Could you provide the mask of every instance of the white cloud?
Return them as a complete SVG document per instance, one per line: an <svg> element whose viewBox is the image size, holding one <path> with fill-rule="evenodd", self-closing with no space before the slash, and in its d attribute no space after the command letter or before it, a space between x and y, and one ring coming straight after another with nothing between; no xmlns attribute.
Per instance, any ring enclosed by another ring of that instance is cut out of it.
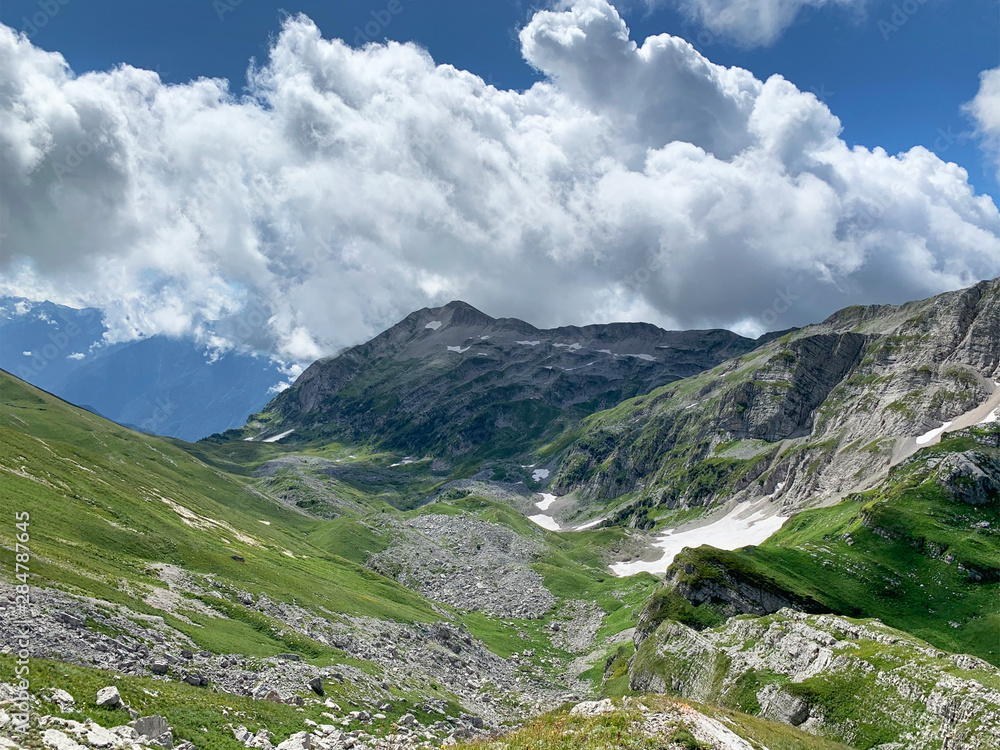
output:
<svg viewBox="0 0 1000 750"><path fill-rule="evenodd" d="M220 350L224 341L271 352L286 361L302 362L364 339L419 307L462 298L492 314L523 317L538 325L645 319L668 327L729 326L753 332L814 321L849 303L913 299L997 275L1000 265L997 208L988 197L975 195L963 170L920 147L898 155L849 147L839 138L840 123L820 101L777 76L761 82L744 70L714 65L681 39L664 35L633 43L618 12L602 0L582 0L566 12L538 12L520 34L525 59L546 77L526 92L498 90L472 74L435 63L417 46L392 43L356 49L328 39L303 15L287 20L264 65L251 73L248 97L236 98L220 80L165 86L154 73L127 67L75 76L61 58L0 27L0 189L7 217L2 292L102 307L114 341L159 332L194 332Z"/></svg>
<svg viewBox="0 0 1000 750"><path fill-rule="evenodd" d="M966 110L974 119L985 146L997 162L998 170L997 176L1000 181L1000 67L983 71L980 75L980 87L975 98L966 105Z"/></svg>
<svg viewBox="0 0 1000 750"><path fill-rule="evenodd" d="M710 33L747 47L765 46L773 44L794 21L803 10L830 5L847 7L857 12L863 10L869 0L673 0L674 4L689 18L699 23ZM663 0L651 0L652 5Z"/></svg>

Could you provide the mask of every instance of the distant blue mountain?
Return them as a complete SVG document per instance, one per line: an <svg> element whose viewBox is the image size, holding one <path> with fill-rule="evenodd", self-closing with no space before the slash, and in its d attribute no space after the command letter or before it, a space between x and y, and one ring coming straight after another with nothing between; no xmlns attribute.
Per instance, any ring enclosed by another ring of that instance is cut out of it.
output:
<svg viewBox="0 0 1000 750"><path fill-rule="evenodd" d="M230 352L215 357L191 338L171 338L160 335L125 343L110 345L104 343L105 326L101 312L93 308L75 309L47 302L34 303L20 298L0 297L0 367L41 388L117 422L149 432L191 441L244 424L248 415L260 410L274 395L274 387L285 378L277 366L268 356Z"/></svg>

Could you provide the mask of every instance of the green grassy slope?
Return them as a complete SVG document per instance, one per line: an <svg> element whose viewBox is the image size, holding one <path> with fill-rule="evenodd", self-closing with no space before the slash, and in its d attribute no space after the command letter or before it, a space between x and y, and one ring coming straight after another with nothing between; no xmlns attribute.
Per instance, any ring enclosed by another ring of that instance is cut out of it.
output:
<svg viewBox="0 0 1000 750"><path fill-rule="evenodd" d="M208 651L266 656L295 650L310 659L338 660L343 654L290 632L239 602L238 591L298 605L323 616L364 615L404 622L441 620L451 608L431 604L423 596L364 567L369 554L385 550L393 541L391 526L379 523L386 513L403 520L411 513L463 513L506 526L541 543L543 552L534 565L559 601L592 597L609 614L604 629L609 634L629 628L657 583L651 575L624 582L609 575L598 550L623 538L622 529L596 530L580 535L546 533L508 506L479 497L462 497L400 512L390 500L418 495L436 483L424 466L404 467L413 479L388 488L370 488L349 478L337 486L348 487L360 510L328 520L312 518L285 507L259 491L260 481L247 475L262 462L289 454L289 448L270 444L190 445L132 432L26 384L0 370L0 473L3 483L2 507L8 520L0 525L0 575L13 581L14 512L30 513L31 585L55 587L125 605L139 613L159 615ZM556 611L533 623L512 623L477 613L455 612L450 615L503 656L529 646L549 655L568 657L552 648L546 626ZM166 587L154 565L174 565L204 581L211 576L213 595L200 598L227 619L185 609L186 620L156 609L144 600L153 587ZM321 458L356 456L359 476L389 460L341 446L327 446L308 453ZM241 470L241 475L221 470L223 466Z"/></svg>
<svg viewBox="0 0 1000 750"><path fill-rule="evenodd" d="M0 371L0 465L4 488L2 501L7 519L0 527L0 565L7 576L13 571L14 512L30 512L31 583L38 586L53 585L125 604L143 613L151 610L134 592L162 584L150 569L152 563L174 564L194 573L214 576L227 588L240 589L305 606L407 621L440 619L423 598L391 581L337 554L338 544L328 544L323 523L293 512L249 490L241 478L219 472L165 440L135 433L69 405ZM218 649L222 641L248 637L251 643L260 640L259 632L240 633L232 621L210 620L193 627L181 621L170 623L207 648ZM276 653L287 649L287 643L262 644Z"/></svg>
<svg viewBox="0 0 1000 750"><path fill-rule="evenodd" d="M974 654L1000 667L1000 499L974 506L952 497L934 469L943 457L969 450L1000 456L1000 450L981 445L969 436L959 436L925 449L894 470L889 479L877 488L831 507L804 512L787 521L781 530L761 545L726 553L707 546L681 552L668 576L675 590L700 590L710 583L745 583L804 603L806 608L859 617L877 617L890 626L906 631L945 650ZM717 600L692 608L676 601L663 613L694 625L718 623L724 609ZM987 437L999 431L979 428L968 433Z"/></svg>

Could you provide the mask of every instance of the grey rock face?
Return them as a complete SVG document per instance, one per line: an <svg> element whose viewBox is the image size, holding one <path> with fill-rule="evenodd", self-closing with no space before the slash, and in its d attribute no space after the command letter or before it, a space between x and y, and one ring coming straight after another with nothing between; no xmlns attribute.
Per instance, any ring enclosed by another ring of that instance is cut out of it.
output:
<svg viewBox="0 0 1000 750"><path fill-rule="evenodd" d="M752 679L762 686L755 692L760 715L853 744L865 725L896 737L889 746L919 750L986 750L1000 730L1000 692L993 687L1000 675L1000 670L972 657L950 656L876 620L856 621L830 615L811 615L784 609L770 617L734 617L719 627L699 632L672 621L665 621L652 636L640 641L630 667L630 686L637 690L668 690L694 700L708 700ZM845 691L850 700L827 716L824 702L810 689L816 682ZM960 662L972 668L960 677L953 672Z"/></svg>
<svg viewBox="0 0 1000 750"><path fill-rule="evenodd" d="M635 492L635 497L617 511L614 521L642 526L643 514L656 507L689 508L731 501L777 504L786 512L837 501L850 492L867 489L885 477L890 468L934 439L925 435L946 423L959 430L983 406L995 403L1000 380L1000 279L964 290L905 305L851 308L729 361L678 386L670 386L619 408L612 417L594 421L563 459L551 486L559 494L574 492L594 504ZM981 486L968 492L969 499L987 496L992 488L973 473L961 476Z"/></svg>
<svg viewBox="0 0 1000 750"><path fill-rule="evenodd" d="M944 457L938 465L939 482L954 499L973 505L981 505L1000 502L1000 465L989 456L973 451L953 453Z"/></svg>

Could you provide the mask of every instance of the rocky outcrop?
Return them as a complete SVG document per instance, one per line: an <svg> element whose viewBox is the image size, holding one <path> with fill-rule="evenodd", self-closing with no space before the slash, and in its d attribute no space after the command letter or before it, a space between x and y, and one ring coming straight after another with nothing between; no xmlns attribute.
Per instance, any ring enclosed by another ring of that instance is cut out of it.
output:
<svg viewBox="0 0 1000 750"><path fill-rule="evenodd" d="M973 505L981 505L1000 502L1000 462L987 454L975 451L947 454L936 465L939 483L953 499Z"/></svg>
<svg viewBox="0 0 1000 750"><path fill-rule="evenodd" d="M760 616L774 613L786 608L815 613L829 611L819 603L784 589L774 581L758 573L747 570L737 563L727 565L727 555L714 550L708 555L699 554L697 549L678 558L666 574L664 584L695 606L709 604L723 617L747 614Z"/></svg>
<svg viewBox="0 0 1000 750"><path fill-rule="evenodd" d="M871 746L871 738L878 737L881 745L920 750L978 750L992 747L1000 728L1000 670L972 656L951 656L875 620L856 621L830 615L809 615L787 609L766 617L736 617L719 627L699 632L673 621L663 622L652 636L641 642L630 666L630 686L635 690L666 689L696 701L712 700L857 746Z"/></svg>
<svg viewBox="0 0 1000 750"><path fill-rule="evenodd" d="M792 341L770 362L768 370L755 373L754 379L741 382L722 396L718 409L717 428L728 433L736 440L757 439L772 442L808 435L811 429L814 411L827 399L831 392L859 363L867 337L854 333L821 334Z"/></svg>

